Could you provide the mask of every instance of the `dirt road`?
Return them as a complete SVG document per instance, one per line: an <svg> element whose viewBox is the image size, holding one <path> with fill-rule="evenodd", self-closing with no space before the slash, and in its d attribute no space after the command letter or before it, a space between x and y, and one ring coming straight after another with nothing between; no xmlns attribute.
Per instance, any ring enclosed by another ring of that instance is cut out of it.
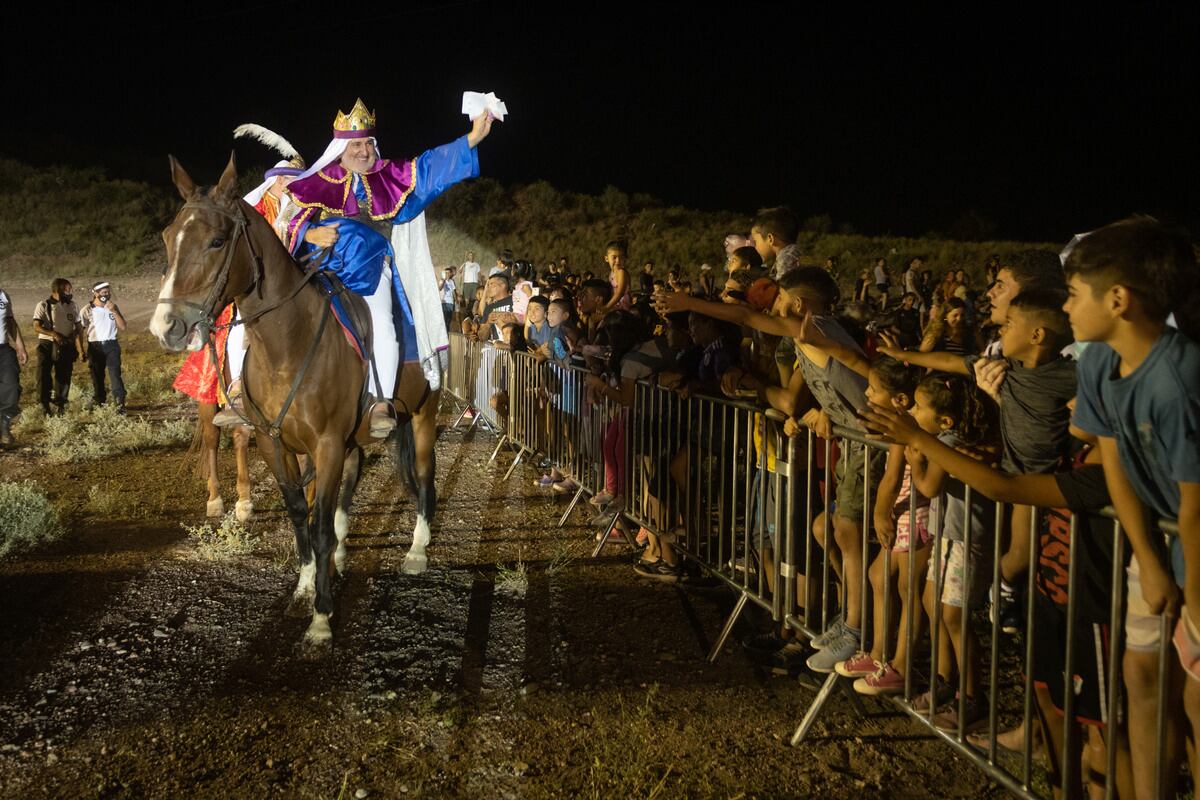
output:
<svg viewBox="0 0 1200 800"><path fill-rule="evenodd" d="M0 476L32 478L64 509L71 532L58 546L0 564L0 795L4 797L844 797L1000 797L1003 792L903 719L883 712L861 720L837 697L805 747L793 750L784 743L814 694L794 680L772 677L733 643L714 666L704 656L732 600L724 591L647 583L635 578L624 552L588 559L592 533L579 519L559 530L560 500L532 486L533 469L522 467L505 483L502 465L487 463L495 442L488 434L445 431L438 446L439 515L427 574L408 578L400 569L413 521L413 509L381 452L372 453L354 508L348 574L335 587L335 648L327 662L302 662L295 649L306 623L282 615L296 577L291 541L274 488L256 455L255 552L225 560L205 560L179 523L200 523L204 499L183 447L125 455L107 461L47 466L32 436L26 449L0 454Z"/></svg>

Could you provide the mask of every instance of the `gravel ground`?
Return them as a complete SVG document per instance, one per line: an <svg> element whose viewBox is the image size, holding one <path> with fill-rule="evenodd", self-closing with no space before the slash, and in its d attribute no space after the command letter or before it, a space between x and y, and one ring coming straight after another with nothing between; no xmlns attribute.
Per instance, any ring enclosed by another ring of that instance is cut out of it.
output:
<svg viewBox="0 0 1200 800"><path fill-rule="evenodd" d="M307 622L282 615L295 580L295 558L276 490L256 454L254 552L208 561L180 525L201 522L204 496L184 447L54 467L40 463L36 439L0 456L0 475L31 477L62 507L71 532L60 544L0 564L0 796L9 797L778 797L1000 797L1004 791L905 719L874 705L863 719L836 695L802 748L785 746L814 693L794 680L773 677L732 643L713 666L704 657L733 601L725 591L642 582L633 576L627 550L589 559L592 530L579 518L557 529L562 501L534 487L530 466L501 481L506 465L487 462L495 441L483 432L444 431L438 447L439 511L427 574L409 578L399 570L414 521L412 507L382 452L371 453L353 511L348 574L335 585L334 650L326 661L302 661L296 648ZM118 486L118 497L98 514L86 491L94 485ZM232 507L231 475L225 474L226 502Z"/></svg>

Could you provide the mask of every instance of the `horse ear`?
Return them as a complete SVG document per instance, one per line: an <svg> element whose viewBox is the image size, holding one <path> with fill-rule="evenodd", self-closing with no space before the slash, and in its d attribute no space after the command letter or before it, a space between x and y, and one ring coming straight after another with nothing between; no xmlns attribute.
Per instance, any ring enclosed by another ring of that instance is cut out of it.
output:
<svg viewBox="0 0 1200 800"><path fill-rule="evenodd" d="M189 201L196 192L196 185L178 161L172 155L168 155L169 159L172 181L185 201Z"/></svg>
<svg viewBox="0 0 1200 800"><path fill-rule="evenodd" d="M231 157L214 191L214 195L223 200L230 202L236 199L237 185L238 180L235 153L231 152Z"/></svg>

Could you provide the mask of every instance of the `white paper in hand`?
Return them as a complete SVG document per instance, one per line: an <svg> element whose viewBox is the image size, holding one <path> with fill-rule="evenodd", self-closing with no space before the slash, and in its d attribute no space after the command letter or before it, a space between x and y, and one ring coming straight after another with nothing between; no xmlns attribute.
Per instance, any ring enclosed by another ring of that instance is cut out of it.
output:
<svg viewBox="0 0 1200 800"><path fill-rule="evenodd" d="M498 98L493 92L483 93L467 91L463 93L462 112L472 120L476 119L486 111L490 111L495 119L502 122L507 114L506 104Z"/></svg>

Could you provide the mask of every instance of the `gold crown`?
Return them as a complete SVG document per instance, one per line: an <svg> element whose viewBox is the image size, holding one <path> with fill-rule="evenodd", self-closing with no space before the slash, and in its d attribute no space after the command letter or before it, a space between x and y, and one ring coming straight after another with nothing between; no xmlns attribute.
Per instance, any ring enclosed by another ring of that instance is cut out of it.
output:
<svg viewBox="0 0 1200 800"><path fill-rule="evenodd" d="M370 131L374 129L376 121L374 113L368 110L362 100L358 98L349 115L339 110L334 122L334 130L346 132L355 131Z"/></svg>

